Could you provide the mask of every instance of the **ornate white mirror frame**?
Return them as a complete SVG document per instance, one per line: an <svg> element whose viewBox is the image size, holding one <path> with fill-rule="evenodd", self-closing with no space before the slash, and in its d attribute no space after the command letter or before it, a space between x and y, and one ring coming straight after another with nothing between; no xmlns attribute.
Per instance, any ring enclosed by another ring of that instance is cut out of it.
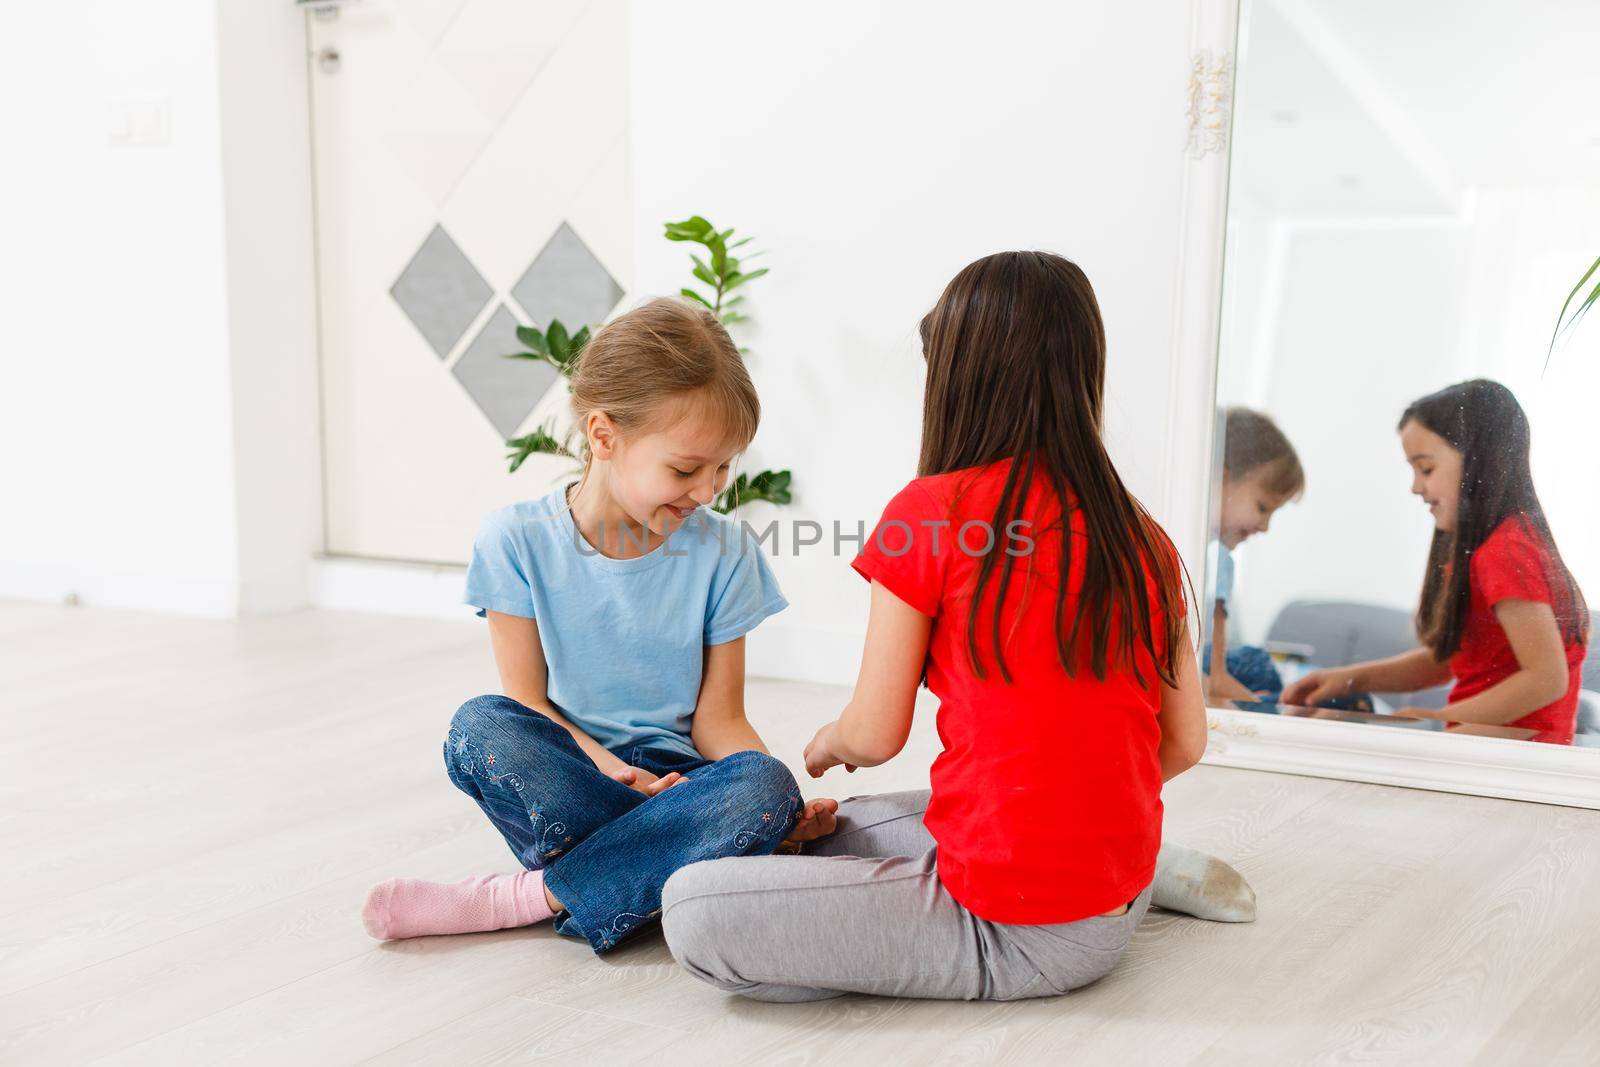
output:
<svg viewBox="0 0 1600 1067"><path fill-rule="evenodd" d="M1212 467L1236 51L1240 13L1240 0L1193 0L1188 97L1188 139L1179 258L1181 272L1176 298L1173 373L1169 385L1172 417L1164 515L1199 588L1203 589ZM1277 716L1214 706L1208 710L1210 741L1204 762L1218 765L1600 809L1600 750L1400 729L1339 721Z"/></svg>

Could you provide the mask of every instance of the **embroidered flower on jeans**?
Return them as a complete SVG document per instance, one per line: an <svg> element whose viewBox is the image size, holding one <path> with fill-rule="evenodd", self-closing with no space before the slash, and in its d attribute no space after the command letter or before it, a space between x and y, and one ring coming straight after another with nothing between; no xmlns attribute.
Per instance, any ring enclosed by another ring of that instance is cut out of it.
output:
<svg viewBox="0 0 1600 1067"><path fill-rule="evenodd" d="M754 829L740 829L733 836L734 847L741 850L748 848L756 842L766 840L772 831L775 817L771 811L761 813L762 827ZM784 805L780 808L781 818L778 825L784 827L791 825L802 806L801 798L797 794L789 797Z"/></svg>

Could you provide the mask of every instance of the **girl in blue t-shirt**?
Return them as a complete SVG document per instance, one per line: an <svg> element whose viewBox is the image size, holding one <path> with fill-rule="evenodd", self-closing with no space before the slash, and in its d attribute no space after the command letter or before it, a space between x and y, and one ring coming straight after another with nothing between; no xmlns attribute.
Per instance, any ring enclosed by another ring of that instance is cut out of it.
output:
<svg viewBox="0 0 1600 1067"><path fill-rule="evenodd" d="M1214 584L1207 638L1201 658L1202 684L1208 699L1256 701L1261 698L1276 699L1284 685L1268 651L1252 644L1227 648L1227 633L1235 569L1233 551L1249 538L1268 532L1274 513L1305 493L1306 476L1295 448L1274 421L1264 414L1242 407L1229 407L1222 412L1223 441L1217 536L1208 547Z"/></svg>
<svg viewBox="0 0 1600 1067"><path fill-rule="evenodd" d="M715 317L680 300L659 298L625 314L599 330L583 351L572 380L572 400L584 463L583 479L488 516L475 542L465 598L486 616L504 695L474 697L455 713L443 751L448 775L482 809L526 870L444 884L397 878L371 888L362 911L366 929L377 939L478 931L525 925L555 916L557 931L582 937L602 953L658 918L665 880L683 865L712 858L773 853L786 839L807 840L834 830L834 801L803 803L792 775L768 750L744 714L744 635L787 604L755 543L709 506L725 485L731 463L757 432L760 404L737 349Z"/></svg>

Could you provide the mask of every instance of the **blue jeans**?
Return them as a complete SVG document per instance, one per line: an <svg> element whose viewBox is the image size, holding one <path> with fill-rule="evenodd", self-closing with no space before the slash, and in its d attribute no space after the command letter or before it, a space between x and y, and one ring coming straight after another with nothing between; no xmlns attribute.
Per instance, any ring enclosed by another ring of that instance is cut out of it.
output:
<svg viewBox="0 0 1600 1067"><path fill-rule="evenodd" d="M1227 649L1225 660L1227 671L1233 678L1252 691L1275 700L1284 688L1281 676L1269 653L1263 648L1256 646L1237 646ZM1210 670L1211 650L1208 645L1202 652L1201 671L1207 674Z"/></svg>
<svg viewBox="0 0 1600 1067"><path fill-rule="evenodd" d="M585 938L596 953L604 953L660 917L662 887L677 869L705 859L773 854L793 824L802 802L794 777L781 762L763 753L745 750L714 762L670 751L641 747L613 750L624 762L659 775L677 770L686 779L651 799L604 774L561 725L507 697L492 695L469 699L455 714L443 752L450 781L476 801L525 868L545 870L545 885L566 909L556 922L556 932Z"/></svg>

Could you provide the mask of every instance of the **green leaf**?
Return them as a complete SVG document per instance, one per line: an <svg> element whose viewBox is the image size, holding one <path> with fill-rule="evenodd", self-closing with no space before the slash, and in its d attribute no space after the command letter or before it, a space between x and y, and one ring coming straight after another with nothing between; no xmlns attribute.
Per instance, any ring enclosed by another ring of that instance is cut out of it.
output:
<svg viewBox="0 0 1600 1067"><path fill-rule="evenodd" d="M556 360L558 366L565 363L569 359L570 338L565 326L558 320L552 320L546 332L546 338L550 351L551 356Z"/></svg>
<svg viewBox="0 0 1600 1067"><path fill-rule="evenodd" d="M724 300L722 304L724 309L735 307L745 302L746 298L744 295L739 295Z"/></svg>
<svg viewBox="0 0 1600 1067"><path fill-rule="evenodd" d="M694 265L693 274L697 279L714 288L718 288L718 276L723 272L715 270L697 255L691 254L691 259Z"/></svg>
<svg viewBox="0 0 1600 1067"><path fill-rule="evenodd" d="M517 338L533 352L541 354L547 354L545 337L540 331L534 328L518 325L515 330Z"/></svg>
<svg viewBox="0 0 1600 1067"><path fill-rule="evenodd" d="M508 473L515 473L528 458L537 454L557 455L572 458L572 454L557 441L550 432L554 423L548 422L528 434L507 440L505 444L511 450L507 456L509 463Z"/></svg>
<svg viewBox="0 0 1600 1067"><path fill-rule="evenodd" d="M1564 332L1575 329L1600 297L1600 283L1596 286L1573 311Z"/></svg>
<svg viewBox="0 0 1600 1067"><path fill-rule="evenodd" d="M747 236L726 246L730 249L738 248L751 242L754 237ZM724 234L725 237L733 232L731 229Z"/></svg>
<svg viewBox="0 0 1600 1067"><path fill-rule="evenodd" d="M724 291L730 291L750 281L760 277L768 273L769 268L761 268L750 272L731 276L725 279L724 286Z"/></svg>
<svg viewBox="0 0 1600 1067"><path fill-rule="evenodd" d="M1600 298L1600 283L1597 283L1595 289L1591 291L1577 311L1574 314L1574 325Z"/></svg>
<svg viewBox="0 0 1600 1067"><path fill-rule="evenodd" d="M727 514L737 508L759 500L782 506L792 502L792 495L790 490L791 474L788 470L778 471L760 471L753 476L742 474L719 495L713 506L720 513Z"/></svg>
<svg viewBox="0 0 1600 1067"><path fill-rule="evenodd" d="M698 215L677 223L666 223L665 235L668 240L679 241L692 241L704 243L707 237L715 233L714 228L707 220Z"/></svg>
<svg viewBox="0 0 1600 1067"><path fill-rule="evenodd" d="M712 304L705 297L695 290L686 287L679 290L680 294L697 302L709 310L712 309Z"/></svg>
<svg viewBox="0 0 1600 1067"><path fill-rule="evenodd" d="M668 236L678 239L701 239L711 230L710 224L703 218L699 216L694 216L681 222L674 223L670 222L665 225Z"/></svg>
<svg viewBox="0 0 1600 1067"><path fill-rule="evenodd" d="M1559 336L1563 331L1563 322L1567 317L1568 310L1573 300L1584 286L1600 269L1600 259L1598 257L1578 281L1561 307L1547 352L1546 366L1548 367L1549 357ZM1567 322L1566 328L1570 328L1595 301L1600 292L1600 283L1597 283L1595 291L1590 293L1572 320Z"/></svg>
<svg viewBox="0 0 1600 1067"><path fill-rule="evenodd" d="M719 320L725 326L733 325L748 319L746 315L731 311L725 307L719 316Z"/></svg>
<svg viewBox="0 0 1600 1067"><path fill-rule="evenodd" d="M569 352L567 363L571 363L579 356L591 337L591 331L588 326L584 326L569 339Z"/></svg>

